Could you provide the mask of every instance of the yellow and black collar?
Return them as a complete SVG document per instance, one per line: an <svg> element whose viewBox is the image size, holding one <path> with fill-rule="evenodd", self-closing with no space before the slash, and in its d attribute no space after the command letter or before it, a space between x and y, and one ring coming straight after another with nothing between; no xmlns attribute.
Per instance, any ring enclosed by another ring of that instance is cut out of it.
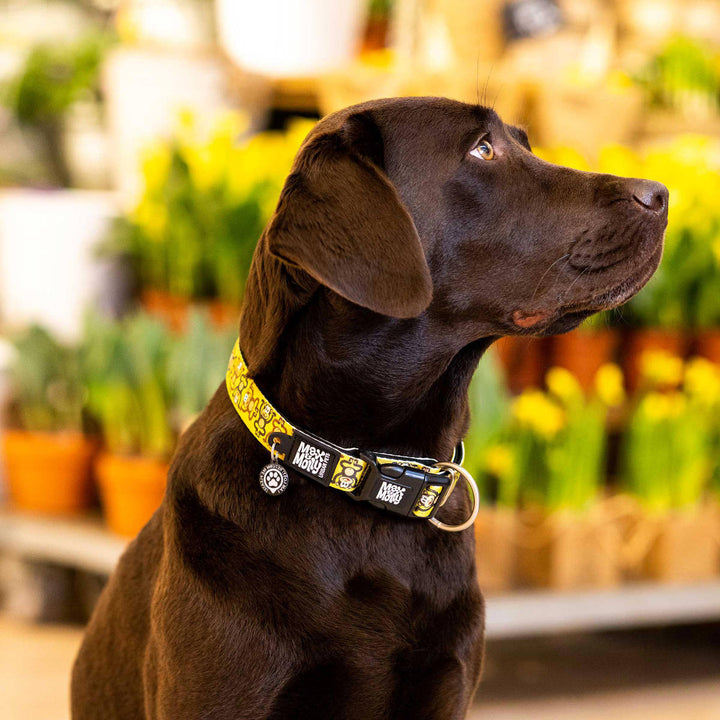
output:
<svg viewBox="0 0 720 720"><path fill-rule="evenodd" d="M466 478L472 496L474 490L472 518L461 526L445 526L436 519L433 523L446 529L463 529L471 524L477 512L478 500L477 488L469 475L459 465L462 461L462 443L457 447L452 463L438 463L433 459L367 453L341 448L295 427L272 406L250 376L237 340L233 350L226 375L226 386L233 405L246 426L259 442L283 465L325 486L344 492L353 499L367 501L378 507L411 518L431 519L451 493L460 474Z"/></svg>

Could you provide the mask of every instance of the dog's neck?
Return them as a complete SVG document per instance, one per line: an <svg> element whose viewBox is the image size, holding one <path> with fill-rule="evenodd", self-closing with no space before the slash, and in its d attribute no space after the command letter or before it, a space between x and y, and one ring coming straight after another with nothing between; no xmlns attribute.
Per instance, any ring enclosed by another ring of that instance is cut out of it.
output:
<svg viewBox="0 0 720 720"><path fill-rule="evenodd" d="M305 287L279 282L276 261L259 258L249 278L240 329L240 343L256 382L278 410L297 426L342 446L448 459L467 430L469 418L467 397L468 387L478 361L494 338L486 338L461 346L449 333L449 329L427 314L410 320L394 320L351 305L314 284ZM273 282L267 284L267 272L273 273Z"/></svg>

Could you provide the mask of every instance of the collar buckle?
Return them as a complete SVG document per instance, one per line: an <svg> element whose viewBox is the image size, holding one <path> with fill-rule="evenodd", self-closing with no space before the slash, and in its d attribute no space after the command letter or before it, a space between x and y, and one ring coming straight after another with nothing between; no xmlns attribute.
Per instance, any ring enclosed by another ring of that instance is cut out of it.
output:
<svg viewBox="0 0 720 720"><path fill-rule="evenodd" d="M432 517L440 505L442 498L453 484L453 478L444 474L427 473L421 466L415 467L399 462L378 463L376 456L371 453L361 452L359 457L367 463L367 469L361 487L350 496L357 500L366 501L379 508L408 517L417 517L418 508L422 511L424 517Z"/></svg>

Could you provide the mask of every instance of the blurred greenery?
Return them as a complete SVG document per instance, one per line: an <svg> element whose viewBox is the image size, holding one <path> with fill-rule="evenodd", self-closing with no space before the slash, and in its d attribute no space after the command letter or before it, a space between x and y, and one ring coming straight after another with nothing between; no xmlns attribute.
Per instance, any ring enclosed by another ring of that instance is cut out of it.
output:
<svg viewBox="0 0 720 720"><path fill-rule="evenodd" d="M39 45L32 49L18 73L6 81L0 89L0 100L9 109L20 126L36 131L42 143L47 163L55 181L62 186L69 186L71 181L70 175L62 150L61 134L65 115L69 108L80 100L98 101L100 94L100 65L109 42L107 35L93 34L76 43L59 45L47 44Z"/></svg>
<svg viewBox="0 0 720 720"><path fill-rule="evenodd" d="M82 378L82 350L59 342L43 328L34 325L14 340L15 354L12 373L15 398L23 429L34 432L80 431L82 427L82 412L85 396Z"/></svg>
<svg viewBox="0 0 720 720"><path fill-rule="evenodd" d="M298 146L311 126L308 122L298 122L286 133L273 132L261 133L244 142L239 141L243 128L242 118L235 113L220 117L209 133L200 132L193 114L182 113L175 137L148 148L143 157L144 190L136 209L116 225L107 244L118 252L127 252L134 259L143 287L187 298L216 298L239 306L255 246L274 207Z"/></svg>
<svg viewBox="0 0 720 720"><path fill-rule="evenodd" d="M678 36L670 40L667 44L643 69L636 77L636 81L645 91L649 105L679 111L687 115L707 117L715 114L720 108L720 55L717 51L698 41L685 36Z"/></svg>

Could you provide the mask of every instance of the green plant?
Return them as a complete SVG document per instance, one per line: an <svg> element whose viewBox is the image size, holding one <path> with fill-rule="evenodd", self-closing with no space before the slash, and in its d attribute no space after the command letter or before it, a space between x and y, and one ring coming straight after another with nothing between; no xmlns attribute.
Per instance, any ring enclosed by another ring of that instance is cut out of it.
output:
<svg viewBox="0 0 720 720"><path fill-rule="evenodd" d="M503 444L508 457L498 472L501 479L500 488L506 495L498 497L503 504L516 505L520 503L539 507L548 512L566 511L584 512L599 498L605 478L605 463L607 438L606 423L608 408L623 402L622 375L615 365L604 365L596 377L596 393L588 399L572 374L561 368L552 368L547 377L548 393L537 390L526 391L513 402L511 421L505 434Z"/></svg>
<svg viewBox="0 0 720 720"><path fill-rule="evenodd" d="M21 127L32 128L38 132L43 144L47 161L56 181L65 186L70 185L70 177L61 148L61 134L64 115L73 104L84 98L98 99L99 93L99 69L107 41L99 36L91 36L76 44L68 45L39 45L30 52L21 70L4 84L1 93L3 104L7 106Z"/></svg>
<svg viewBox="0 0 720 720"><path fill-rule="evenodd" d="M165 458L171 453L175 440L170 421L170 401L166 370L170 341L168 332L163 324L139 313L118 323L93 317L88 320L86 332L87 355L85 370L88 388L88 401L89 409L100 425L106 446L110 452L121 454L138 454L151 457Z"/></svg>
<svg viewBox="0 0 720 720"><path fill-rule="evenodd" d="M636 77L636 82L644 89L649 105L677 110L689 115L713 115L720 109L720 58L717 53L706 46L688 37L679 36L672 39L646 66Z"/></svg>
<svg viewBox="0 0 720 720"><path fill-rule="evenodd" d="M709 362L699 359L691 361L683 368L682 361L660 351L646 355L644 366L645 372L644 390L637 402L623 440L623 488L638 499L651 511L659 513L695 506L702 500L709 487L718 462L717 428L720 417L720 370Z"/></svg>
<svg viewBox="0 0 720 720"><path fill-rule="evenodd" d="M491 500L490 478L498 475L488 471L488 455L492 464L493 459L498 460L499 452L496 448L502 433L508 421L511 400L496 353L491 351L484 356L477 369L470 386L469 395L471 422L469 429L464 439L465 455L464 465L475 477L486 500Z"/></svg>
<svg viewBox="0 0 720 720"><path fill-rule="evenodd" d="M201 412L224 379L229 357L237 335L236 329L221 331L215 330L205 314L195 310L190 317L187 331L174 342L168 361L168 382L179 427L183 428Z"/></svg>
<svg viewBox="0 0 720 720"><path fill-rule="evenodd" d="M46 330L37 326L32 326L14 341L16 353L12 374L16 402L23 430L36 432L80 431L82 427L82 412L84 400L84 390L81 371L82 353L79 348L60 343Z"/></svg>
<svg viewBox="0 0 720 720"><path fill-rule="evenodd" d="M243 295L245 281L256 243L272 211L300 140L309 127L302 123L287 133L262 133L242 143L238 140L242 125L236 115L221 118L207 138L197 130L192 114L184 113L176 135L171 141L157 144L146 151L143 166L144 188L140 201L114 239L122 239L136 262L141 281L145 287L191 298L215 298L238 305Z"/></svg>

